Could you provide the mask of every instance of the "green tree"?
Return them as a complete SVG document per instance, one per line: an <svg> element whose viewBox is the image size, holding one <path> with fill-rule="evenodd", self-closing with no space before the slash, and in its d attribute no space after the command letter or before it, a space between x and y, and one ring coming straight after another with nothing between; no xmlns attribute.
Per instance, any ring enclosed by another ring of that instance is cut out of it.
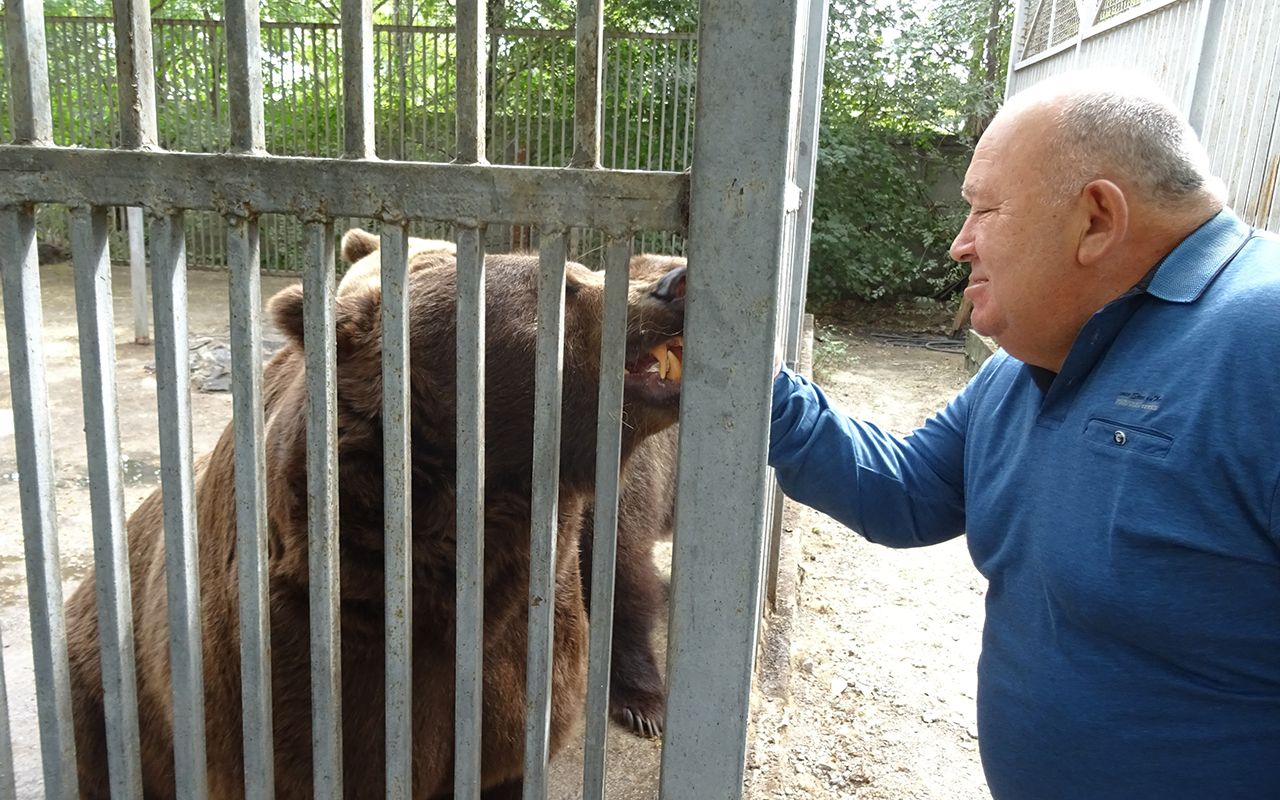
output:
<svg viewBox="0 0 1280 800"><path fill-rule="evenodd" d="M945 254L963 213L958 196L938 196L936 187L961 173L974 135L986 125L1002 92L1008 34L1000 21L1008 19L1009 0L940 0L931 8L889 5L878 0L833 0L827 45L822 127L820 131L810 269L810 296L820 302L852 297L868 299L905 294L936 294L954 283L965 271ZM988 30L993 18L998 29Z"/></svg>

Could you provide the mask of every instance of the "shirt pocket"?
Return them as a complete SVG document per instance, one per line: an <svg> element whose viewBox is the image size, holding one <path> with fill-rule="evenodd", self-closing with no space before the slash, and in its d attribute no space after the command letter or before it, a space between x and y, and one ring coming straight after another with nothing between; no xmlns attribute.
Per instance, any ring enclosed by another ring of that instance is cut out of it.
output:
<svg viewBox="0 0 1280 800"><path fill-rule="evenodd" d="M1155 458L1164 458L1171 448L1174 437L1154 429L1103 418L1093 418L1088 423L1085 430L1085 438L1089 445L1117 453L1129 452Z"/></svg>

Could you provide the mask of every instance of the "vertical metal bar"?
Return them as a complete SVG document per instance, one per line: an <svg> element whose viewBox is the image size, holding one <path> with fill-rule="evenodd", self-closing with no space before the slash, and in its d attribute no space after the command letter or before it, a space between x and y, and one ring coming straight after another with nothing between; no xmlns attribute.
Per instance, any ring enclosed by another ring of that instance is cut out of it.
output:
<svg viewBox="0 0 1280 800"><path fill-rule="evenodd" d="M403 224L383 224L381 236L382 337L385 570L386 702L386 798L409 798L412 792L411 691L412 671L411 516L410 419L409 396L410 391L407 253L407 230Z"/></svg>
<svg viewBox="0 0 1280 800"><path fill-rule="evenodd" d="M656 82L652 80L652 73L657 63L657 50L659 43L655 41L650 43L650 56L646 61L649 66L649 80L645 81L649 96L650 103L649 107L647 136L643 139L646 152L645 169L649 170L653 169L654 150L653 146L654 134L653 128L655 116L656 100L658 92Z"/></svg>
<svg viewBox="0 0 1280 800"><path fill-rule="evenodd" d="M115 382L115 352L107 216L106 208L78 208L73 210L71 237L74 265L90 498L92 510L98 619L109 770L113 797L141 798L142 792L130 577L126 537L123 489L120 472L120 438Z"/></svg>
<svg viewBox="0 0 1280 800"><path fill-rule="evenodd" d="M265 150L263 111L262 50L261 46L259 3L254 0L226 0L225 4L228 66L228 88L233 151L255 153Z"/></svg>
<svg viewBox="0 0 1280 800"><path fill-rule="evenodd" d="M53 143L43 4L38 0L5 0L5 66L9 74L10 88L10 118L14 143L48 145Z"/></svg>
<svg viewBox="0 0 1280 800"><path fill-rule="evenodd" d="M659 117L657 165L660 170L664 168L664 161L666 161L666 125L669 94L669 83L672 42L664 40L660 44L663 50L662 65L662 86Z"/></svg>
<svg viewBox="0 0 1280 800"><path fill-rule="evenodd" d="M680 450L682 459L694 453L717 453L694 469L679 469L668 651L668 697L660 787L662 798L740 798L743 782L749 697L758 627L772 356L779 309L776 301L781 273L796 80L779 80L794 74L799 26L796 0L770 4L704 5L699 28L699 72L695 142L700 179L692 185L689 239L692 268L688 275L685 368L682 383ZM747 243L740 234L744 223L761 235ZM755 86L751 103L742 103L741 86ZM736 195L731 208L722 200L730 191ZM695 502L704 497L717 497L715 505Z"/></svg>
<svg viewBox="0 0 1280 800"><path fill-rule="evenodd" d="M307 443L308 522L311 624L313 783L316 798L342 798L341 662L340 651L336 385L336 336L334 306L334 239L332 222L308 222L305 227L306 269L304 275L304 337L308 404Z"/></svg>
<svg viewBox="0 0 1280 800"><path fill-rule="evenodd" d="M343 101L344 105L344 155L349 158L372 158L375 154L373 88L373 37L371 0L342 0Z"/></svg>
<svg viewBox="0 0 1280 800"><path fill-rule="evenodd" d="M11 730L8 708L6 681L4 671L2 635L0 637L0 800L16 800L17 796L13 760Z"/></svg>
<svg viewBox="0 0 1280 800"><path fill-rule="evenodd" d="M150 317L147 294L147 273L144 222L145 216L142 208L130 207L126 211L127 222L131 287L135 344L149 344L151 340L150 333Z"/></svg>
<svg viewBox="0 0 1280 800"><path fill-rule="evenodd" d="M590 633L583 789L583 800L603 800L606 772L606 752L616 558L623 385L626 338L626 322L631 236L610 237L605 244L606 294L602 334L597 432L596 490L590 608L593 612Z"/></svg>
<svg viewBox="0 0 1280 800"><path fill-rule="evenodd" d="M1186 77L1189 116L1188 122L1198 135L1202 135L1213 80L1217 66L1218 53L1225 14L1226 0L1203 0L1197 24L1197 37L1192 43L1193 51L1188 60L1190 74Z"/></svg>
<svg viewBox="0 0 1280 800"><path fill-rule="evenodd" d="M484 243L483 228L459 227L457 234L457 485L456 556L457 566L455 744L455 797L461 800L479 800L480 786L483 642L484 491L485 331L486 325Z"/></svg>
<svg viewBox="0 0 1280 800"><path fill-rule="evenodd" d="M456 124L457 146L456 162L465 164L486 163L485 129L486 111L485 85L486 81L485 48L486 28L484 3L480 0L466 0L458 3L457 14L457 120Z"/></svg>
<svg viewBox="0 0 1280 800"><path fill-rule="evenodd" d="M618 156L618 127L619 119L623 117L625 113L621 104L621 98L622 94L619 89L619 84L621 69L621 53L626 39L618 39L614 44L611 70L613 82L613 115L611 133L611 158L609 168L616 169L620 167Z"/></svg>
<svg viewBox="0 0 1280 800"><path fill-rule="evenodd" d="M600 164L601 133L600 129L603 62L603 0L579 0L577 9L574 122L575 151L570 165L581 168L598 168Z"/></svg>
<svg viewBox="0 0 1280 800"><path fill-rule="evenodd" d="M628 54L626 87L627 101L624 123L624 140L623 161L619 168L632 169L638 166L630 160L630 145L632 118L632 113L635 61L636 42L628 39ZM639 109L639 101L635 101Z"/></svg>
<svg viewBox="0 0 1280 800"><path fill-rule="evenodd" d="M564 292L567 237L565 231L542 228L539 232L540 258L538 301L532 490L531 509L532 513L528 613L528 658L523 797L527 800L540 800L546 796L550 721L551 661L554 632L555 576L561 424L562 378L565 309Z"/></svg>
<svg viewBox="0 0 1280 800"><path fill-rule="evenodd" d="M809 10L802 80L800 118L797 133L795 181L801 195L801 203L796 221L791 271L792 280L785 347L785 357L788 365L795 369L798 362L807 288L811 226L818 145L817 141L821 107L829 0L808 0Z"/></svg>
<svg viewBox="0 0 1280 800"><path fill-rule="evenodd" d="M158 145L151 24L148 0L113 0L116 41L116 54L122 135L121 145L126 148L150 148Z"/></svg>
<svg viewBox="0 0 1280 800"><path fill-rule="evenodd" d="M78 794L66 643L60 575L50 427L42 344L42 318L34 207L0 209L0 269L9 357L10 379L33 650L46 797L73 798Z"/></svg>
<svg viewBox="0 0 1280 800"><path fill-rule="evenodd" d="M160 425L161 479L163 498L174 720L175 777L187 796L202 798L207 795L202 647L199 576L189 386L187 292L185 229L182 211L174 212L153 221L153 300L156 328L156 379Z"/></svg>
<svg viewBox="0 0 1280 800"><path fill-rule="evenodd" d="M261 306L259 227L257 220L237 217L229 219L227 251L231 275L231 325L233 416L235 443L235 480L238 575L239 584L245 795L249 800L270 800L274 791L274 781L267 540L268 535L262 379Z"/></svg>

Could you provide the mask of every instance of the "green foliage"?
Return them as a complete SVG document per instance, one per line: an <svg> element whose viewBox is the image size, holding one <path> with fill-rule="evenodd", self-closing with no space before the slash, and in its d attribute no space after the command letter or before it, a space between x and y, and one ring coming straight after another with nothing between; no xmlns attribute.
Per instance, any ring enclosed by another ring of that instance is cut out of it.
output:
<svg viewBox="0 0 1280 800"><path fill-rule="evenodd" d="M930 7L888 5L878 0L835 0L831 6L816 184L809 285L810 298L820 301L939 293L966 271L947 256L947 248L964 214L957 189L974 135L991 115L1002 92L1008 34L1001 27L993 32L997 48L989 50L988 25L994 8L997 21L1008 18L1009 0L941 0ZM949 193L939 196L937 187L955 184Z"/></svg>
<svg viewBox="0 0 1280 800"><path fill-rule="evenodd" d="M929 196L938 172L955 169L955 157L936 148L937 138L907 139L891 129L855 122L846 125L826 124L822 130L817 169L808 290L810 297L824 302L850 297L873 299L911 294L934 294L955 281L964 269L946 256L946 250L963 215L954 204L935 201Z"/></svg>

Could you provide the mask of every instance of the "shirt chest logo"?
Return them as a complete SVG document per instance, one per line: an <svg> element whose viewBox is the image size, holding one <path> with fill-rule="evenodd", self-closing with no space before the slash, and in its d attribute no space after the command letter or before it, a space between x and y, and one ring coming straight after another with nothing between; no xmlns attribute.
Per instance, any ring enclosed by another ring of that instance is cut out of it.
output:
<svg viewBox="0 0 1280 800"><path fill-rule="evenodd" d="M1159 394L1152 394L1141 392L1121 392L1115 401L1115 405L1119 407L1148 411L1155 411L1159 409L1163 400L1163 396Z"/></svg>

